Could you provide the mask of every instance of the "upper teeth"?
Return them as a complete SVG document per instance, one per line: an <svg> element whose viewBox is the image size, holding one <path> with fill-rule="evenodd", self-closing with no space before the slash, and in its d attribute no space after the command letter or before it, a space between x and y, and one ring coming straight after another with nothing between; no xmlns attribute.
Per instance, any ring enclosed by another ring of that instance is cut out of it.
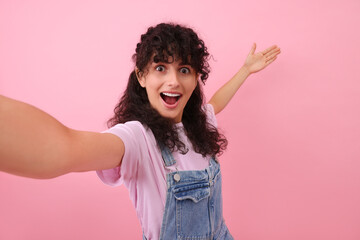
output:
<svg viewBox="0 0 360 240"><path fill-rule="evenodd" d="M173 93L162 93L166 96L171 97L179 97L180 95L181 94Z"/></svg>

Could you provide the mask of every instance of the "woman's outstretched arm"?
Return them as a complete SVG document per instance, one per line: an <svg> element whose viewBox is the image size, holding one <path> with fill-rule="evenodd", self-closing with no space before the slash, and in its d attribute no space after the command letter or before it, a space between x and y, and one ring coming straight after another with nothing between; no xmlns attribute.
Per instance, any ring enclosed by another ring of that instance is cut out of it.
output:
<svg viewBox="0 0 360 240"><path fill-rule="evenodd" d="M254 43L252 48L249 54L246 59L244 64L236 74L215 93L208 103L214 107L215 115L223 110L240 87L250 74L257 72L263 69L275 60L280 52L280 48L275 45L270 47L263 51L255 53L256 48L256 44Z"/></svg>
<svg viewBox="0 0 360 240"><path fill-rule="evenodd" d="M121 139L112 134L78 131L68 128L51 116L35 107L28 104L5 97L0 95L0 171L22 176L34 178L53 178L68 173L112 168L120 164L124 153L124 145Z"/></svg>

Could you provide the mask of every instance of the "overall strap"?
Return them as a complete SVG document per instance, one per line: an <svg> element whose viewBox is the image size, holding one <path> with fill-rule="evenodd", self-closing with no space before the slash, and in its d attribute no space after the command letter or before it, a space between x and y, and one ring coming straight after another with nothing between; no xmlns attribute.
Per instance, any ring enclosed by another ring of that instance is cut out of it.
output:
<svg viewBox="0 0 360 240"><path fill-rule="evenodd" d="M170 150L167 146L163 144L158 142L158 144L160 148L162 156L164 163L165 166L168 167L175 164L176 162Z"/></svg>

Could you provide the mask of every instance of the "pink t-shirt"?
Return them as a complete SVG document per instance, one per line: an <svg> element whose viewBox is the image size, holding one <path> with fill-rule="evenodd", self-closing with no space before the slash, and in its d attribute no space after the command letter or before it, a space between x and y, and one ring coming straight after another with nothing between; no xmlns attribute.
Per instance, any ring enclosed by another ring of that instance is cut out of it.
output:
<svg viewBox="0 0 360 240"><path fill-rule="evenodd" d="M188 170L203 170L208 166L210 157L205 158L194 151L191 143L185 135L182 123L178 123L179 131L179 137L189 150L185 155L175 151L173 154L177 164L165 169L161 153L158 148L153 134L151 130L146 128L138 121L131 121L123 124L118 124L104 132L115 134L123 140L125 147L125 151L121 165L121 167L105 170L96 171L99 177L106 185L117 186L123 184L128 188L129 192L130 198L134 205L144 233L148 240L159 239L166 199L167 186L166 185L166 174L175 170L175 165L179 171ZM205 107L209 123L216 127L217 125L213 107L209 103Z"/></svg>

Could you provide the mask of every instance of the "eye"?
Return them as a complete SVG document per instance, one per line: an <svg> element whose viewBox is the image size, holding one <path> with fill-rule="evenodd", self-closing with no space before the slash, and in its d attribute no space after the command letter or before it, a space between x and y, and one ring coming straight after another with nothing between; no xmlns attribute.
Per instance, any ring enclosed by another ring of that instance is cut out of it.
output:
<svg viewBox="0 0 360 240"><path fill-rule="evenodd" d="M180 67L180 72L184 74L186 74L190 73L190 69L186 67L182 67L181 69Z"/></svg>
<svg viewBox="0 0 360 240"><path fill-rule="evenodd" d="M159 65L155 67L155 70L161 72L165 71L165 67L163 65Z"/></svg>

